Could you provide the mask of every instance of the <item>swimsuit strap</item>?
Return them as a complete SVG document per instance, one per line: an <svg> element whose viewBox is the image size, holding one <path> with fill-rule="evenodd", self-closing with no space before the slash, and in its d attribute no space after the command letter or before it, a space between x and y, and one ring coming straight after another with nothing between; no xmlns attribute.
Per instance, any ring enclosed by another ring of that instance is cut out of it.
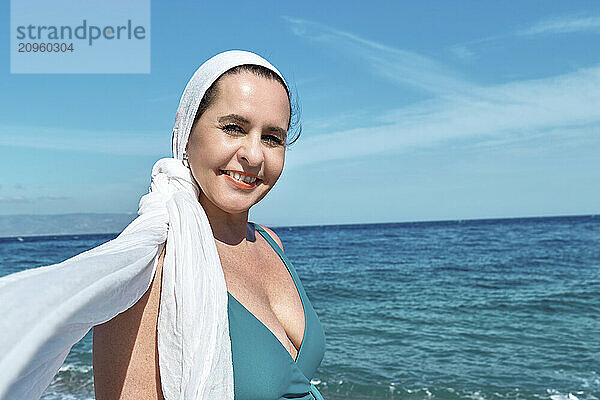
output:
<svg viewBox="0 0 600 400"><path fill-rule="evenodd" d="M254 222L251 222L256 230L258 230L267 234L262 236L265 237L269 243L280 256L281 258L281 254L283 251L281 248L268 232L260 225ZM284 259L284 263L287 265L287 261L286 263Z"/></svg>

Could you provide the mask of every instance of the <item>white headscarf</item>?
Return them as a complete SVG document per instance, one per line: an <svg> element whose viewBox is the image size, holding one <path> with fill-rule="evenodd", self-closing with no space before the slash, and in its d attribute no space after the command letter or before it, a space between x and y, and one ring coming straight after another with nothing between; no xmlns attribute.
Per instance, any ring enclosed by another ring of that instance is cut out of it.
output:
<svg viewBox="0 0 600 400"><path fill-rule="evenodd" d="M282 76L278 70L263 58L251 52L234 50L218 54L201 65L187 84L176 113L172 142L173 158L163 158L154 163L149 193L141 197L137 217L114 239L57 264L27 270L0 278L0 399L39 399L63 363L73 345L83 338L93 326L106 322L135 304L151 286L159 256L166 245L158 323L158 350L162 390L166 400L211 399L234 400L233 373L227 309L227 289L214 238L205 212L198 200L199 189L188 168L181 162L199 104L206 91L224 72L238 65L249 64L261 65Z"/></svg>

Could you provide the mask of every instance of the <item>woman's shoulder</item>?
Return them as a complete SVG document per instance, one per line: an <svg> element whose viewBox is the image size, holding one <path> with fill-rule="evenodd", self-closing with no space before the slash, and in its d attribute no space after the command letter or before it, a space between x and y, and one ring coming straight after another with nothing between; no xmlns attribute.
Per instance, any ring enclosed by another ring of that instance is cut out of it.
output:
<svg viewBox="0 0 600 400"><path fill-rule="evenodd" d="M279 246L280 247L283 252L284 250L282 243L280 239L274 231L267 227L263 225L256 223L256 225L258 225L264 229L274 240Z"/></svg>

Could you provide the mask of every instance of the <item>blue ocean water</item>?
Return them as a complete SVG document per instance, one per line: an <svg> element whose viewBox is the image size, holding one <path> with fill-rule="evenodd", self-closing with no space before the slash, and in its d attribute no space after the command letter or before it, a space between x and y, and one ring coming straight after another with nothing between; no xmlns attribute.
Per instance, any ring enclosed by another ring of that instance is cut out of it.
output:
<svg viewBox="0 0 600 400"><path fill-rule="evenodd" d="M600 216L539 218L275 228L283 243L323 324L326 335L326 355L313 381L327 400L353 399L600 399ZM0 275L58 262L114 238L117 234L10 238L0 239ZM42 399L87 399L94 398L90 332L72 350L65 363Z"/></svg>

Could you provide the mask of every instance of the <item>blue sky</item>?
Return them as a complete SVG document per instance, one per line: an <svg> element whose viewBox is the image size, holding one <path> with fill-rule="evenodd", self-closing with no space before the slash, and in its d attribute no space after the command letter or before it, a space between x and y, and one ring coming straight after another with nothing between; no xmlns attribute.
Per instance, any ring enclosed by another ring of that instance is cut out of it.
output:
<svg viewBox="0 0 600 400"><path fill-rule="evenodd" d="M303 134L287 152L284 173L272 191L251 210L250 220L272 225L305 225L600 213L600 3L596 2L390 2L188 2L151 1L151 74L9 74L9 2L3 2L0 11L6 28L1 30L0 109L0 214L136 213L140 196L147 192L151 167L158 158L171 156L170 141L175 112L185 84L199 65L210 56L227 49L248 49L263 55L281 70L298 94L302 109Z"/></svg>

